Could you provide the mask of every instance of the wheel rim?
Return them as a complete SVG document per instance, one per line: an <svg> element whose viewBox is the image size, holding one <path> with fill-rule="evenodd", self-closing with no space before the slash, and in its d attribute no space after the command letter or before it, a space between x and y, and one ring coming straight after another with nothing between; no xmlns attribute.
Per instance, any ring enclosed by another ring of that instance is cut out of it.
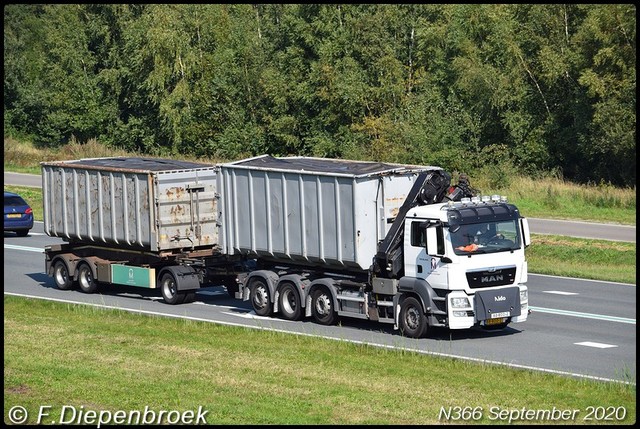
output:
<svg viewBox="0 0 640 429"><path fill-rule="evenodd" d="M167 297L174 297L177 292L175 284L175 282L172 277L169 276L164 280L163 284L163 288Z"/></svg>
<svg viewBox="0 0 640 429"><path fill-rule="evenodd" d="M264 308L268 303L268 293L266 289L263 285L260 285L255 287L255 291L254 296L253 303L256 308Z"/></svg>
<svg viewBox="0 0 640 429"><path fill-rule="evenodd" d="M283 310L287 313L290 314L294 313L297 307L295 296L293 291L287 288L283 293L282 306Z"/></svg>
<svg viewBox="0 0 640 429"><path fill-rule="evenodd" d="M61 264L58 264L56 267L55 274L55 278L58 285L62 285L63 286L67 284L68 278L68 273L66 268L67 267Z"/></svg>
<svg viewBox="0 0 640 429"><path fill-rule="evenodd" d="M91 270L85 267L82 267L80 273L80 282L81 286L85 289L89 289L92 286L93 282Z"/></svg>
<svg viewBox="0 0 640 429"><path fill-rule="evenodd" d="M331 304L326 294L322 294L317 297L315 305L316 312L321 316L326 316L330 314L331 308Z"/></svg>
<svg viewBox="0 0 640 429"><path fill-rule="evenodd" d="M405 320L405 324L408 328L412 330L416 330L419 326L420 319L420 315L418 309L412 306L407 309L404 320Z"/></svg>

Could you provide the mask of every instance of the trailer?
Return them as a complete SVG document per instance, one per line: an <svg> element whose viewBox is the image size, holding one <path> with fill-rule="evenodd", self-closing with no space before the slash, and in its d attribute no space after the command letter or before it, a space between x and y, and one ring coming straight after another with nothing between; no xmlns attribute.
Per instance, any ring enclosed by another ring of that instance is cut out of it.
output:
<svg viewBox="0 0 640 429"><path fill-rule="evenodd" d="M65 240L65 244L48 247L45 251L45 272L52 276L60 289L69 289L78 284L82 292L93 293L103 283L161 289L165 301L174 304L190 300L203 283L215 280L233 285L232 263L221 254L219 243L219 219L217 191L217 166L208 164L152 158L115 157L41 163L45 234Z"/></svg>
<svg viewBox="0 0 640 429"><path fill-rule="evenodd" d="M61 290L71 288L77 282L84 292L95 292L101 282L160 288L165 301L172 305L191 300L199 287L223 283L232 296L250 302L256 314L294 320L310 317L320 324L334 324L341 316L391 324L405 335L417 338L425 336L430 327L503 329L511 323L525 322L528 314L527 268L524 250L530 242L527 220L502 196L477 196L464 176L452 187L450 174L439 167L305 157L262 156L216 165L138 158L104 158L42 164L46 234L63 238L68 243L45 249L46 269Z"/></svg>

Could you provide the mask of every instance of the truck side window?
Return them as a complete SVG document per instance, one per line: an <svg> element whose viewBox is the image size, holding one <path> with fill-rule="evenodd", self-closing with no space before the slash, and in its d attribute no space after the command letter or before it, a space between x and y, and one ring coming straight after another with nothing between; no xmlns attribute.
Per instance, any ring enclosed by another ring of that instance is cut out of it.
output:
<svg viewBox="0 0 640 429"><path fill-rule="evenodd" d="M424 227L419 226L425 222L412 222L411 227L411 245L415 247L419 247L424 248L426 245L426 231Z"/></svg>

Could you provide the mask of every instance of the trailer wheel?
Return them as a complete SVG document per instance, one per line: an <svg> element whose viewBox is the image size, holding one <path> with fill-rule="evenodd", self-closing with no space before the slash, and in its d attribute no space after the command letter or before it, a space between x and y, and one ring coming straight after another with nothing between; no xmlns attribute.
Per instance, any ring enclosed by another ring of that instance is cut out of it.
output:
<svg viewBox="0 0 640 429"><path fill-rule="evenodd" d="M90 294L96 292L98 288L98 284L94 277L91 269L89 265L85 262L80 264L78 271L78 283L81 290L85 293Z"/></svg>
<svg viewBox="0 0 640 429"><path fill-rule="evenodd" d="M72 288L74 284L72 278L70 277L67 265L64 261L59 259L54 265L54 275L53 275L57 288L61 290L68 290Z"/></svg>
<svg viewBox="0 0 640 429"><path fill-rule="evenodd" d="M400 314L400 327L402 334L412 338L420 338L425 335L427 328L427 318L423 311L421 303L415 297L408 297L401 303Z"/></svg>
<svg viewBox="0 0 640 429"><path fill-rule="evenodd" d="M331 295L326 288L319 288L314 291L312 295L311 305L312 307L312 316L317 323L324 325L331 325L335 323L337 319L337 315L333 306L333 300Z"/></svg>
<svg viewBox="0 0 640 429"><path fill-rule="evenodd" d="M287 320L299 320L301 316L302 312L301 300L297 290L294 285L287 283L281 287L279 298L279 310L283 318Z"/></svg>
<svg viewBox="0 0 640 429"><path fill-rule="evenodd" d="M178 292L176 280L174 276L171 272L167 272L162 275L160 285L161 283L161 291L164 301L168 304L173 305L183 303L185 299L185 294Z"/></svg>
<svg viewBox="0 0 640 429"><path fill-rule="evenodd" d="M272 313L272 308L270 300L270 295L268 286L263 279L256 278L252 281L252 285L251 289L250 298L253 308L256 314L260 316L270 316Z"/></svg>

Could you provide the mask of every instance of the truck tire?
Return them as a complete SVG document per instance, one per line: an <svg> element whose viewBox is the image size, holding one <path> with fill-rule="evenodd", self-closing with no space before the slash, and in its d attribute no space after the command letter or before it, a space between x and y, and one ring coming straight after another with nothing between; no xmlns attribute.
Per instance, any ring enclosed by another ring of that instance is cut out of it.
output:
<svg viewBox="0 0 640 429"><path fill-rule="evenodd" d="M322 287L314 291L312 295L311 305L312 309L312 316L317 323L324 325L333 325L337 320L337 314L334 308L332 295L326 288Z"/></svg>
<svg viewBox="0 0 640 429"><path fill-rule="evenodd" d="M171 272L166 272L161 276L160 286L163 299L166 303L171 305L180 304L184 302L186 294L178 292L176 280Z"/></svg>
<svg viewBox="0 0 640 429"><path fill-rule="evenodd" d="M86 262L82 262L78 269L78 283L82 292L89 294L96 292L98 288L98 284L94 277L90 266Z"/></svg>
<svg viewBox="0 0 640 429"><path fill-rule="evenodd" d="M269 288L264 279L257 278L252 281L250 300L255 313L260 316L270 316L272 313L272 308L270 296Z"/></svg>
<svg viewBox="0 0 640 429"><path fill-rule="evenodd" d="M279 311L282 317L287 320L299 320L302 314L302 310L301 299L296 287L290 283L286 283L280 288L279 301Z"/></svg>
<svg viewBox="0 0 640 429"><path fill-rule="evenodd" d="M63 260L60 259L55 262L54 267L53 277L56 285L58 289L63 290L68 290L73 288L74 284L72 279L69 274L69 271L67 265Z"/></svg>
<svg viewBox="0 0 640 429"><path fill-rule="evenodd" d="M412 338L422 338L426 333L428 325L427 324L427 318L423 311L422 306L419 300L413 297L408 297L401 303L400 314L400 329L402 334Z"/></svg>

